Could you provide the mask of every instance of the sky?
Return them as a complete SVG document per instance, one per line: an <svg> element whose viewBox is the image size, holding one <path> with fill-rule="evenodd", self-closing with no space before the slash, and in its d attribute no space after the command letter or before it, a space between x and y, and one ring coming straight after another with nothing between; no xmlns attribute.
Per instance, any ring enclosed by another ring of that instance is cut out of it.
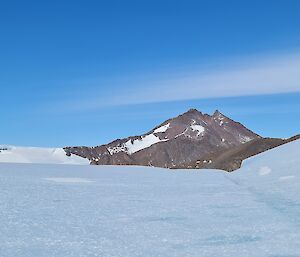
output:
<svg viewBox="0 0 300 257"><path fill-rule="evenodd" d="M0 118L0 144L36 146L100 145L115 139L144 133L167 119L194 108L206 113L211 113L216 109L262 135L272 137L288 137L300 132L300 2L291 0L196 1L154 0L134 1L130 0L116 1L63 0L19 1L1 1L0 14L0 92L1 99Z"/></svg>

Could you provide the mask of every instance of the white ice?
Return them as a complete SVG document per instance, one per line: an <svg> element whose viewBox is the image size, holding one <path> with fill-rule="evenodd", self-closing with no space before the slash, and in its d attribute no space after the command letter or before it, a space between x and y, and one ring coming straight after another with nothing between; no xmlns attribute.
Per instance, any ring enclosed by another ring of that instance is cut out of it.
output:
<svg viewBox="0 0 300 257"><path fill-rule="evenodd" d="M170 123L167 123L167 124L160 127L154 130L153 133L159 133L166 132L170 126Z"/></svg>
<svg viewBox="0 0 300 257"><path fill-rule="evenodd" d="M29 147L25 147L5 146L0 148L6 150L0 150L0 162L21 163L33 163L56 164L89 164L89 160L75 155L67 156L65 152L62 148L49 148Z"/></svg>
<svg viewBox="0 0 300 257"><path fill-rule="evenodd" d="M243 168L238 171L231 173L210 170L186 171L136 167L123 167L23 164L0 164L0 257L30 257L34 256L53 257L172 257L233 257L299 257L300 250L300 141L296 141L247 160Z"/></svg>
<svg viewBox="0 0 300 257"><path fill-rule="evenodd" d="M205 130L205 128L204 127L200 125L195 124L190 126L193 131L197 131L197 136L200 136Z"/></svg>
<svg viewBox="0 0 300 257"><path fill-rule="evenodd" d="M132 141L131 139L129 140L125 143L124 144L113 147L108 147L107 149L111 156L112 155L121 152L126 152L124 153L132 154L139 151L149 147L156 143L168 141L168 139L161 139L157 136L154 134L159 133L166 132L170 125L169 123L167 124L162 126L154 130L153 133L143 136L140 139L136 139Z"/></svg>
<svg viewBox="0 0 300 257"><path fill-rule="evenodd" d="M124 144L127 149L128 154L132 154L136 152L149 147L157 143L167 141L167 139L161 139L157 136L153 134L150 134L145 136L140 139L136 139L132 142L131 140L128 141Z"/></svg>

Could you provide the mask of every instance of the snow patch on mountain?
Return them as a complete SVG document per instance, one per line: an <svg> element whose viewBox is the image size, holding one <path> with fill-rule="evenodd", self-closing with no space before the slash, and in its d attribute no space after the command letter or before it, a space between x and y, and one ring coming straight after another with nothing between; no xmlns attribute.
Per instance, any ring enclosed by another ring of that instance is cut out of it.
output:
<svg viewBox="0 0 300 257"><path fill-rule="evenodd" d="M125 144L125 146L127 149L128 154L132 154L141 150L149 147L156 143L168 141L168 139L161 139L153 134L150 134L145 136L140 139L133 140L128 140Z"/></svg>
<svg viewBox="0 0 300 257"><path fill-rule="evenodd" d="M167 131L170 126L170 123L167 124L162 126L154 130L153 133L162 133Z"/></svg>
<svg viewBox="0 0 300 257"><path fill-rule="evenodd" d="M192 125L191 123L190 128L193 130L191 131L195 131L197 132L197 136L199 136L204 133L205 129L204 127L199 124L198 123L197 125L195 120L192 120Z"/></svg>
<svg viewBox="0 0 300 257"><path fill-rule="evenodd" d="M197 136L199 136L204 133L205 129L203 126L195 124L196 125L192 125L190 126L193 131L197 131Z"/></svg>
<svg viewBox="0 0 300 257"><path fill-rule="evenodd" d="M121 145L119 145L115 147L108 147L107 149L110 154L111 155L121 152L127 152L127 149L125 145L123 144Z"/></svg>
<svg viewBox="0 0 300 257"><path fill-rule="evenodd" d="M167 140L169 139L161 139L153 133L160 133L166 132L170 125L169 123L156 129L150 134L143 136L139 139L134 139L136 140L129 139L126 143L113 147L108 147L107 149L111 156L112 155L113 155L120 152L124 152L130 155L134 153L149 147L156 143L169 141Z"/></svg>
<svg viewBox="0 0 300 257"><path fill-rule="evenodd" d="M187 127L183 132L178 134L174 137L175 139L183 135L187 136L186 135L186 133L188 129Z"/></svg>
<svg viewBox="0 0 300 257"><path fill-rule="evenodd" d="M253 139L247 136L239 135L240 141L242 143L246 143L252 140Z"/></svg>

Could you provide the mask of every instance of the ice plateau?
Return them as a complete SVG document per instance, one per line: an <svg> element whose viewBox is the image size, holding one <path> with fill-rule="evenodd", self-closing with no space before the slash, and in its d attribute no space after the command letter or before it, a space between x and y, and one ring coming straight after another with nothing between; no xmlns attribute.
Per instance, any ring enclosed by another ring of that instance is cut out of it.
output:
<svg viewBox="0 0 300 257"><path fill-rule="evenodd" d="M89 257L93 256L110 257L173 257L177 256L194 257L216 256L221 257L250 257L300 256L300 140L279 147L247 160L241 169L232 173L214 170L170 170L146 167L118 166L89 166L67 165L24 164L0 163L0 211L1 215L0 256L11 257L53 256L58 257Z"/></svg>

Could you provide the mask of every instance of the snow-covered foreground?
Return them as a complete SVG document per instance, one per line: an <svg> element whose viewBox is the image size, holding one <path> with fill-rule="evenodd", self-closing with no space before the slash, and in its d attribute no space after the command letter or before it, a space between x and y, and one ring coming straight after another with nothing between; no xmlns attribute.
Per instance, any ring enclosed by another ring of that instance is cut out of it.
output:
<svg viewBox="0 0 300 257"><path fill-rule="evenodd" d="M78 257L90 256L113 257L160 257L191 256L196 257L215 256L293 257L300 256L300 141L288 144L249 160L241 170L230 174L219 171L204 170L196 171L172 171L161 169L134 167L110 167L25 164L0 164L0 256L11 257L41 256Z"/></svg>
<svg viewBox="0 0 300 257"><path fill-rule="evenodd" d="M28 147L4 146L0 146L0 162L19 163L33 163L56 164L89 164L89 160L80 157L75 155L67 156L65 152L62 148L50 148Z"/></svg>

